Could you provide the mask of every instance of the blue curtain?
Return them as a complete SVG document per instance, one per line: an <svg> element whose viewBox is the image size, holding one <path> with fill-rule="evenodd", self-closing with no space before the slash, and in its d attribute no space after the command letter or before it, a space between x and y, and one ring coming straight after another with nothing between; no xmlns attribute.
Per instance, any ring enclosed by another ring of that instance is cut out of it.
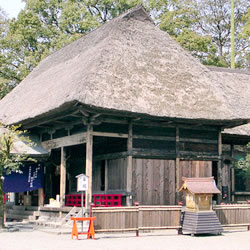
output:
<svg viewBox="0 0 250 250"><path fill-rule="evenodd" d="M12 172L10 175L4 175L4 180L3 189L5 193L10 192L20 192L31 191L36 190L43 187L44 172L44 168L42 164L27 164L27 165L20 167L21 173Z"/></svg>

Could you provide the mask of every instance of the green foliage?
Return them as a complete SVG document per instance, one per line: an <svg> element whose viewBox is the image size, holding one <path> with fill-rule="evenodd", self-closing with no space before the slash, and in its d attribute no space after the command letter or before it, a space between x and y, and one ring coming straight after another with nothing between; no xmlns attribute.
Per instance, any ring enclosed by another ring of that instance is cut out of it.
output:
<svg viewBox="0 0 250 250"><path fill-rule="evenodd" d="M28 137L25 136L26 131L24 131L20 130L20 125L18 126L6 126L2 124L0 124L0 227L4 227L4 218L3 213L4 215L3 196L3 175L5 174L9 174L12 172L18 172L21 165L26 161L35 161L23 153L14 153L12 152L13 148L15 142L20 141L22 141L28 144L28 145L32 145Z"/></svg>
<svg viewBox="0 0 250 250"><path fill-rule="evenodd" d="M33 145L30 140L28 136L26 136L27 132L28 131L22 130L20 130L20 125L16 126L14 125L8 126L1 124L0 125L0 178L4 173L6 174L10 174L11 172L19 170L19 168L23 163L25 161L35 161L24 153L26 152L20 153L13 153L12 151L15 142L20 141L24 142L28 145L31 146Z"/></svg>
<svg viewBox="0 0 250 250"><path fill-rule="evenodd" d="M245 159L243 160L238 161L235 167L240 170L242 176L250 178L250 141L247 146L247 150Z"/></svg>
<svg viewBox="0 0 250 250"><path fill-rule="evenodd" d="M193 55L199 57L202 63L209 65L220 66L226 67L230 65L230 19L231 15L230 8L230 1L226 0L220 0L216 1L212 0L177 0L172 2L172 6L162 14L159 16L161 29L166 31L178 41L182 46L191 51ZM239 35L243 33L244 16L247 10L248 1L244 0L237 0L235 3L235 14L236 48L236 67L247 67L249 63L247 56L249 57L248 43L245 35L243 38Z"/></svg>
<svg viewBox="0 0 250 250"><path fill-rule="evenodd" d="M124 11L141 3L141 0L116 0L118 1L105 0L27 0L25 10L20 12L17 19L7 20L2 18L2 21L8 26L8 30L1 30L2 36L0 42L0 97L1 98L27 76L42 59L54 51L72 42L80 37L96 28L101 24L117 16Z"/></svg>

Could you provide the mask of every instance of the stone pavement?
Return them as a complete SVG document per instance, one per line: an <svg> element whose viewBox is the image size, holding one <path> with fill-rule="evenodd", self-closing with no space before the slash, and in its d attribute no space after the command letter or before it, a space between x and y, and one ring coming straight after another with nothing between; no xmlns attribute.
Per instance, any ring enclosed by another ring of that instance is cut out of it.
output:
<svg viewBox="0 0 250 250"><path fill-rule="evenodd" d="M125 249L138 250L142 249L149 250L160 250L164 249L183 250L223 250L250 250L250 231L247 231L246 228L234 229L226 230L221 236L205 235L192 237L189 235L177 235L177 230L171 230L157 231L149 233L140 233L139 237L134 236L136 232L120 234L96 234L96 240L87 240L85 235L78 236L80 240L72 240L70 234L62 234L60 235L42 232L38 230L28 223L13 223L8 226L10 230L12 227L12 232L5 231L0 233L0 250L39 250L43 249L54 250L75 250L79 249L100 250L121 250Z"/></svg>

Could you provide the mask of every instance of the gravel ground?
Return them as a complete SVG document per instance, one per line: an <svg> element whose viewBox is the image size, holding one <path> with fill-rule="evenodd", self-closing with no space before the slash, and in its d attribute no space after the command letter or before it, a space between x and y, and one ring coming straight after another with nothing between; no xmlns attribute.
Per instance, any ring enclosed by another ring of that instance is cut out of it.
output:
<svg viewBox="0 0 250 250"><path fill-rule="evenodd" d="M108 250L124 250L122 249L137 250L144 249L149 250L168 249L179 250L177 249L186 250L202 250L210 249L208 250L226 250L230 249L235 250L250 250L250 231L246 231L246 229L240 229L228 230L219 236L207 235L191 237L190 235L177 235L176 230L158 231L151 233L140 233L140 237L135 237L135 233L117 234L96 234L96 240L87 240L85 235L79 236L79 240L72 240L69 234L58 235L41 232L28 225L18 226L20 231L12 232L0 232L0 250L38 250L42 249L51 250L70 250L83 249L94 250L99 249Z"/></svg>

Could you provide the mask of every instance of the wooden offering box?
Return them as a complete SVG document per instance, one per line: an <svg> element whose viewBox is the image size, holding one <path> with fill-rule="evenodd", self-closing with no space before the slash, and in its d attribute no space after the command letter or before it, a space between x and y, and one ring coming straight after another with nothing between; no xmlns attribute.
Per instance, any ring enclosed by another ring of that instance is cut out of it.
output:
<svg viewBox="0 0 250 250"><path fill-rule="evenodd" d="M179 191L185 191L186 207L186 211L184 215L183 228L183 232L188 232L192 234L211 233L215 234L219 234L222 232L222 228L216 214L212 209L212 195L220 193L220 192L216 186L213 176L208 178L183 178L184 183Z"/></svg>

